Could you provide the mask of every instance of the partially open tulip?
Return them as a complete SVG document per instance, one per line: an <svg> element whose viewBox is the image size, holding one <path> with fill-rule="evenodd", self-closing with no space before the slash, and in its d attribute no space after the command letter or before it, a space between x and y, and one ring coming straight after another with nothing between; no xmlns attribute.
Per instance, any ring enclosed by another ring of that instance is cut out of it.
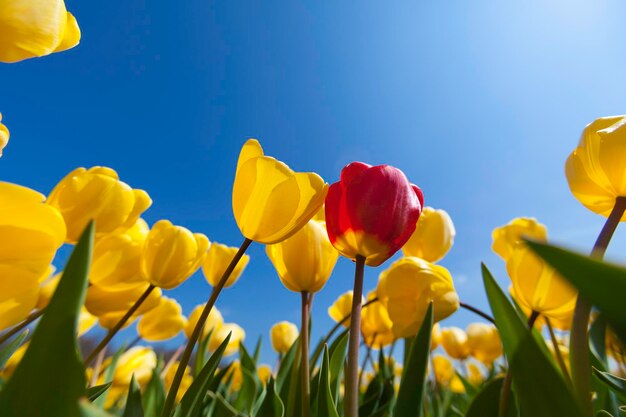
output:
<svg viewBox="0 0 626 417"><path fill-rule="evenodd" d="M228 246L213 242L211 244L207 254L203 262L202 269L204 275L208 283L214 287L218 285L219 281L237 252L238 248ZM237 264L233 271L223 287L230 287L236 282L249 262L249 256L244 254Z"/></svg>
<svg viewBox="0 0 626 417"><path fill-rule="evenodd" d="M243 381L243 373L241 368L241 364L239 360L236 360L231 363L227 373L226 374L226 382L230 377L230 388L231 392L239 391L242 385Z"/></svg>
<svg viewBox="0 0 626 417"><path fill-rule="evenodd" d="M144 340L152 342L162 341L173 338L181 332L184 328L186 323L186 319L182 314L182 308L175 300L167 297L162 297L159 305L147 312L140 318L137 328L138 333Z"/></svg>
<svg viewBox="0 0 626 417"><path fill-rule="evenodd" d="M380 300L386 304L389 316L393 323L393 331L396 337L411 337L417 334L425 316L429 303L433 301L433 317L435 322L442 320L456 311L459 307L459 299L454 287L452 277L447 269L415 257L405 257L396 261L385 271L380 276L377 291Z"/></svg>
<svg viewBox="0 0 626 417"><path fill-rule="evenodd" d="M140 387L145 386L149 381L152 375L152 371L157 365L157 357L154 351L150 347L135 346L122 353L119 358L114 372L112 381L113 385L126 387L130 384L131 378L134 375L136 381ZM109 364L110 360L104 362L103 366Z"/></svg>
<svg viewBox="0 0 626 417"><path fill-rule="evenodd" d="M325 204L325 214L327 231L331 242L342 255L350 259L356 259L357 255L365 257L366 264L370 266L378 266L388 259L406 243L414 231L423 206L423 194L418 187L410 183L402 171L389 165L372 166L359 162L353 162L343 168L339 181L330 186Z"/></svg>
<svg viewBox="0 0 626 417"><path fill-rule="evenodd" d="M350 290L341 295L328 309L328 314L333 320L337 322L341 322L345 317L350 316L351 310L352 308L353 292L354 291ZM350 320L349 318L342 325L349 329L350 324ZM362 296L362 305L365 301Z"/></svg>
<svg viewBox="0 0 626 417"><path fill-rule="evenodd" d="M265 155L258 141L251 139L244 144L239 156L232 196L233 212L240 231L248 239L267 244L277 243L292 235L309 221L322 205L329 187L316 173L303 173L295 172L282 162Z"/></svg>
<svg viewBox="0 0 626 417"><path fill-rule="evenodd" d="M146 291L148 284L141 284L137 286L128 288L124 287L120 289L116 287L102 287L95 285L88 286L85 305L89 312L96 316L101 316L110 313L118 312L123 314L128 311L141 295ZM136 314L142 314L156 307L160 304L161 290L157 288L153 291L150 294L137 310Z"/></svg>
<svg viewBox="0 0 626 417"><path fill-rule="evenodd" d="M437 262L443 258L453 245L454 239L456 232L450 216L443 210L437 210L430 207L425 207L422 212L419 218L414 232L406 243L402 248L402 251L405 256L412 256L420 258L430 262Z"/></svg>
<svg viewBox="0 0 626 417"><path fill-rule="evenodd" d="M467 340L467 344L470 350L470 355L486 365L491 365L496 359L502 355L502 344L498 330L492 325L484 323L471 323L466 327Z"/></svg>
<svg viewBox="0 0 626 417"><path fill-rule="evenodd" d="M79 43L81 35L77 22L73 15L66 11L64 0L2 0L0 4L0 62L11 63L34 57L39 57L73 48Z"/></svg>
<svg viewBox="0 0 626 417"><path fill-rule="evenodd" d="M481 385L484 380L484 377L480 369L477 365L473 363L469 363L467 367L468 368L468 372L467 379L472 385L477 386Z"/></svg>
<svg viewBox="0 0 626 417"><path fill-rule="evenodd" d="M223 325L224 321L221 312L215 307L213 307L207 319L203 328L202 338L206 338L212 330L214 332ZM186 336L189 338L193 332L193 331L204 308L204 305L197 305L187 319L187 323L184 329Z"/></svg>
<svg viewBox="0 0 626 417"><path fill-rule="evenodd" d="M443 386L448 386L452 379L455 374L454 366L450 360L444 356L440 355L436 355L432 356L433 372L437 383Z"/></svg>
<svg viewBox="0 0 626 417"><path fill-rule="evenodd" d="M615 204L616 197L626 197L626 133L626 115L603 117L596 120L585 127L577 147L568 158L565 166L566 176L571 192L588 209L603 216L608 217ZM626 220L624 215L621 220Z"/></svg>
<svg viewBox="0 0 626 417"><path fill-rule="evenodd" d="M40 285L37 303L36 305L37 309L42 309L46 307L49 303L54 293L62 275L62 273L59 273L50 277L48 273L49 278L43 281Z"/></svg>
<svg viewBox="0 0 626 417"><path fill-rule="evenodd" d="M62 245L66 235L66 228L60 213L54 208L44 204L45 196L28 188L0 181L0 330L18 323L27 317L38 301L40 283L49 276L49 268L58 248Z"/></svg>
<svg viewBox="0 0 626 417"><path fill-rule="evenodd" d="M270 366L266 364L262 364L257 367L257 375L264 386L266 385L269 379L272 375L272 370Z"/></svg>
<svg viewBox="0 0 626 417"><path fill-rule="evenodd" d="M193 382L193 377L191 374L191 369L187 366L186 366L178 391L176 395L176 402L180 402L182 398L189 388ZM169 390L172 384L176 372L180 363L177 361L170 366L167 370L164 377L164 382L166 390L170 391Z"/></svg>
<svg viewBox="0 0 626 417"><path fill-rule="evenodd" d="M225 323L213 332L209 341L209 350L215 351L231 332L231 336L224 352L224 356L229 356L237 352L238 352L239 346L245 339L245 331L238 325L234 323Z"/></svg>
<svg viewBox="0 0 626 417"><path fill-rule="evenodd" d="M90 314L84 306L81 309L79 316L78 329L77 333L79 337L83 335L88 332L92 328L93 328L98 321L98 318Z"/></svg>
<svg viewBox="0 0 626 417"><path fill-rule="evenodd" d="M506 261L509 259L515 249L523 243L523 238L528 238L543 241L547 240L547 230L545 226L533 218L520 217L514 219L510 222L493 230L492 237L493 241L492 248L496 254Z"/></svg>
<svg viewBox="0 0 626 417"><path fill-rule="evenodd" d="M283 285L291 291L300 292L304 291L314 293L319 291L323 288L330 276L338 258L338 253L330 242L323 223L311 220L292 236L279 243L266 246L266 253L273 264Z"/></svg>
<svg viewBox="0 0 626 417"><path fill-rule="evenodd" d="M166 220L161 220L154 224L147 237L142 255L142 268L143 272L151 284L161 288L168 289L175 288L197 271L203 261L210 243L205 235L198 233L193 233L181 226L176 226Z"/></svg>
<svg viewBox="0 0 626 417"><path fill-rule="evenodd" d="M298 327L293 323L286 321L282 321L272 326L270 330L270 338L273 349L280 354L286 354L298 337L299 333Z"/></svg>
<svg viewBox="0 0 626 417"><path fill-rule="evenodd" d="M47 203L60 211L67 225L67 243L75 243L78 239L90 220L95 220L96 238L108 233L125 231L134 225L139 217L153 203L145 191L132 188L120 180L118 174L111 168L95 166L89 169L78 168L71 172L56 185L49 197Z"/></svg>
<svg viewBox="0 0 626 417"><path fill-rule="evenodd" d="M384 303L380 302L374 302L362 311L361 331L365 343L370 347L378 349L391 344L396 339L392 330L393 323L390 318ZM374 290L367 295L367 301L373 300L377 295Z"/></svg>
<svg viewBox="0 0 626 417"><path fill-rule="evenodd" d="M431 348L430 346L431 351L435 350L441 343L441 329L439 323L434 323L432 330L431 337Z"/></svg>
<svg viewBox="0 0 626 417"><path fill-rule="evenodd" d="M442 341L442 345L447 354L454 359L466 359L470 354L470 348L468 344L468 339L467 335L463 329L456 327L449 327L441 329Z"/></svg>
<svg viewBox="0 0 626 417"><path fill-rule="evenodd" d="M1 123L2 121L2 115L0 112L0 156L2 156L2 152L8 143L10 136L9 130L8 129L5 125Z"/></svg>

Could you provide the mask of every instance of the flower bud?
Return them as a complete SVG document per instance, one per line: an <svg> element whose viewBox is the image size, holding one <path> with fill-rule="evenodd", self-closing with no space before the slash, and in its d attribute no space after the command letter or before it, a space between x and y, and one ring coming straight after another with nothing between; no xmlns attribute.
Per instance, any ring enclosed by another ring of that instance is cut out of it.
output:
<svg viewBox="0 0 626 417"><path fill-rule="evenodd" d="M273 349L280 354L284 354L288 351L299 336L299 331L296 325L287 321L282 321L272 326L270 333L270 338Z"/></svg>
<svg viewBox="0 0 626 417"><path fill-rule="evenodd" d="M471 323L466 327L467 340L467 344L470 350L470 354L475 358L484 364L489 366L499 357L502 355L502 344L498 330L492 325L484 323Z"/></svg>
<svg viewBox="0 0 626 417"><path fill-rule="evenodd" d="M430 207L425 207L422 212L417 222L415 231L403 247L402 251L405 256L412 256L420 258L433 263L442 259L453 245L454 239L456 232L450 216L443 210L436 210Z"/></svg>
<svg viewBox="0 0 626 417"><path fill-rule="evenodd" d="M201 338L206 338L211 331L216 332L223 324L223 317L219 310L214 306L211 310L204 325ZM205 306L204 304L195 307L191 314L189 315L184 331L188 339L193 332L198 321Z"/></svg>
<svg viewBox="0 0 626 417"><path fill-rule="evenodd" d="M447 354L454 359L466 359L470 354L470 348L468 344L468 337L464 330L457 327L450 327L441 329L442 341L442 345Z"/></svg>
<svg viewBox="0 0 626 417"><path fill-rule="evenodd" d="M181 332L185 326L186 320L182 313L182 308L175 300L167 297L162 297L159 305L147 312L140 318L137 328L138 333L144 340L152 342L162 341L173 338Z"/></svg>
<svg viewBox="0 0 626 417"><path fill-rule="evenodd" d="M217 286L222 276L238 251L238 248L228 246L213 242L210 247L206 256L203 262L202 269L204 275L208 283L212 286ZM236 282L249 262L249 256L244 254L230 275L224 286L225 287L230 287Z"/></svg>
<svg viewBox="0 0 626 417"><path fill-rule="evenodd" d="M227 337L230 332L231 336L223 356L229 356L237 352L240 344L245 340L245 331L238 325L234 323L225 323L215 330L213 332L209 341L209 351L215 351Z"/></svg>

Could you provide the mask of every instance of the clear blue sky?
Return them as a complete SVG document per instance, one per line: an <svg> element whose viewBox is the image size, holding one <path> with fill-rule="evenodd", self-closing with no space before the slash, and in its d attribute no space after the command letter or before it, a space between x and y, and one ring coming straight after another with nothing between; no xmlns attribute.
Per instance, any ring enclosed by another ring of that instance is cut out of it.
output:
<svg viewBox="0 0 626 417"><path fill-rule="evenodd" d="M69 1L66 6L77 18L83 32L81 45L68 52L12 65L0 65L0 111L13 136L0 161L1 179L26 185L47 194L58 180L77 166L107 165L116 169L128 184L148 191L155 203L144 216L151 224L162 217L208 235L211 240L236 245L242 241L232 215L230 194L239 148L248 137L259 138L267 153L288 163L293 169L316 171L330 183L337 180L341 167L354 160L398 166L423 189L427 205L448 210L458 230L454 248L441 263L452 271L461 299L487 309L478 266L483 259L508 287L502 263L490 250L492 229L519 215L535 216L547 225L552 239L588 251L604 219L587 211L570 195L564 175L564 161L577 142L582 128L596 117L626 112L625 10L621 1L417 1L371 2L227 1L191 0L176 2L131 0L108 2ZM225 291L218 304L226 319L244 326L251 346L261 333L265 338L264 360L274 360L266 338L271 325L282 319L299 322L299 297L283 288L259 244L251 248L252 261L238 285ZM332 324L325 311L335 298L352 286L352 264L342 258L326 288L315 298L313 342ZM187 312L207 299L211 289L200 273L172 292ZM626 229L619 231L609 255L619 258L626 248ZM464 326L475 318L461 311L443 324ZM374 288L380 268L366 270L366 289Z"/></svg>

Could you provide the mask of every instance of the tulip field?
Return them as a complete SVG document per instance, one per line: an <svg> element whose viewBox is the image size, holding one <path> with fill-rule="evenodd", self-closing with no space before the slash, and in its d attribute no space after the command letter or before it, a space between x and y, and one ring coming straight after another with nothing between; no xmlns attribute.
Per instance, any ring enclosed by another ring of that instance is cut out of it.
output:
<svg viewBox="0 0 626 417"><path fill-rule="evenodd" d="M0 181L0 417L611 417L626 414L626 268L602 260L614 234L626 233L618 227L626 218L626 116L609 116L591 121L571 143L571 153L563 156L565 176L572 195L592 214L603 216L604 223L588 253L575 252L550 243L545 224L523 213L492 231L492 250L501 265L478 264L489 310L467 303L443 261L455 242L456 230L451 216L443 209L429 206L429 193L397 167L354 161L344 166L330 185L317 173L302 171L256 139L242 139L231 191L232 215L240 232L237 248L210 241L206 235L162 219L148 225L143 215L153 204L148 190L135 189L111 167L76 168L59 181L47 196L25 184ZM59 53L77 46L81 38L79 23L60 0L36 6L10 7L14 0L0 1L0 62L7 64ZM262 247L279 280L299 304L299 322L281 321L266 329L252 329L268 336L252 342L241 325L227 321L215 304L232 285L247 287L246 266L255 261L247 253L252 246ZM351 290L339 296L332 305L322 305L314 296L323 291L341 257L352 261ZM169 291L185 285L198 270L212 288L204 303L187 312ZM464 309L474 320L463 329L443 321ZM0 116L0 151L8 151L11 123ZM311 328L326 313L335 323L313 339ZM154 343L172 340L182 334L185 340L167 352L154 348ZM271 364L261 360L261 343L270 344L277 358ZM61 267L52 266L62 246L72 252ZM122 340L123 329L136 324L137 339ZM492 271L506 270L508 286L500 286ZM375 271L377 282L364 283L365 271ZM94 328L101 328L103 337L86 336Z"/></svg>

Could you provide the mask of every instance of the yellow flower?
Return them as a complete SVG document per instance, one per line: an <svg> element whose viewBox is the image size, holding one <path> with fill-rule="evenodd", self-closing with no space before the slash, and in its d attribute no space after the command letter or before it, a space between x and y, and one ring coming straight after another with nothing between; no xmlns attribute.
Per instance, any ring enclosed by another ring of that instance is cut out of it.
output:
<svg viewBox="0 0 626 417"><path fill-rule="evenodd" d="M491 365L496 359L502 355L502 344L498 330L492 325L481 323L471 323L466 327L467 340L467 344L470 350L470 354L475 358L486 365Z"/></svg>
<svg viewBox="0 0 626 417"><path fill-rule="evenodd" d="M44 204L45 196L28 188L0 181L0 330L4 329L18 323L27 317L37 303L40 283L49 275L49 268L58 248L62 245L66 235L66 228L60 213L54 208Z"/></svg>
<svg viewBox="0 0 626 417"><path fill-rule="evenodd" d="M140 285L128 288L124 287L120 289L116 287L100 287L96 285L92 285L88 287L85 301L85 305L89 312L94 315L99 317L106 314L113 313L119 313L123 314L128 311L141 295L146 291L148 284L140 284ZM151 292L147 298L138 309L136 314L142 314L158 306L160 302L161 290L157 288Z"/></svg>
<svg viewBox="0 0 626 417"><path fill-rule="evenodd" d="M437 262L443 258L453 245L454 239L456 232L450 216L443 210L437 210L430 207L425 207L422 212L417 222L415 231L401 250L405 256L412 256L424 259L429 262Z"/></svg>
<svg viewBox="0 0 626 417"><path fill-rule="evenodd" d="M182 313L182 308L175 300L167 297L162 297L159 305L153 309L147 312L140 318L137 328L138 334L146 341L154 342L166 340L174 337L182 331L186 324L186 320Z"/></svg>
<svg viewBox="0 0 626 417"><path fill-rule="evenodd" d="M62 273L59 273L51 277L52 274L47 272L46 275L48 278L43 281L40 285L36 307L38 309L42 309L46 307L49 303L54 293L62 275ZM51 271L48 271L53 273L54 267L51 267Z"/></svg>
<svg viewBox="0 0 626 417"><path fill-rule="evenodd" d="M238 325L234 323L225 323L213 332L209 341L209 351L215 351L227 337L229 333L232 333L223 356L229 356L237 352L240 344L245 340L245 331Z"/></svg>
<svg viewBox="0 0 626 417"><path fill-rule="evenodd" d="M328 190L328 185L316 173L296 173L285 164L273 158L265 156L258 141L251 139L244 144L239 157L232 195L233 212L240 231L246 238L266 244L277 243L291 236L311 219L323 204Z"/></svg>
<svg viewBox="0 0 626 417"><path fill-rule="evenodd" d="M8 143L10 136L9 130L8 129L5 125L1 123L2 121L2 115L0 112L0 156L2 156L2 151L6 146Z"/></svg>
<svg viewBox="0 0 626 417"><path fill-rule="evenodd" d="M243 373L241 367L240 360L234 360L231 365L229 369L225 376L227 382L230 377L231 379L230 384L231 382L230 388L231 392L239 391L243 382Z"/></svg>
<svg viewBox="0 0 626 417"><path fill-rule="evenodd" d="M496 254L506 261L509 259L515 248L522 243L522 238L525 237L536 240L545 241L547 238L547 230L545 226L533 218L520 217L514 219L506 225L494 229L492 236L493 241L492 248Z"/></svg>
<svg viewBox="0 0 626 417"><path fill-rule="evenodd" d="M385 271L380 275L377 290L379 298L386 304L389 316L393 323L393 331L397 338L415 336L420 328L430 302L433 302L434 322L439 321L449 316L459 308L459 299L454 287L452 278L447 269L415 257L405 257L396 261Z"/></svg>
<svg viewBox="0 0 626 417"><path fill-rule="evenodd" d="M23 357L29 345L29 341L19 347L9 358L5 364L4 369L0 373L0 377L6 380L12 375L19 363Z"/></svg>
<svg viewBox="0 0 626 417"><path fill-rule="evenodd" d="M148 282L141 268L141 257L145 240L149 230L147 223L142 219L138 219L135 226L123 233L106 235L96 241L94 247L89 279L92 284L104 287L116 286L118 289L134 287Z"/></svg>
<svg viewBox="0 0 626 417"><path fill-rule="evenodd" d="M152 371L157 365L157 357L154 351L150 347L136 346L124 352L120 356L115 369L112 382L114 386L128 387L130 383L133 373L137 383L140 387L144 387L149 381L152 375ZM108 366L110 363L110 358L102 364Z"/></svg>
<svg viewBox="0 0 626 417"><path fill-rule="evenodd" d="M266 385L269 379L272 375L272 370L270 366L266 364L262 364L257 367L257 374L259 378L263 385Z"/></svg>
<svg viewBox="0 0 626 417"><path fill-rule="evenodd" d="M207 281L210 285L215 286L219 283L220 279L238 251L238 248L228 246L217 243L212 243L209 249L202 266L203 273ZM249 262L249 256L244 254L237 264L226 282L225 287L230 287L235 283Z"/></svg>
<svg viewBox="0 0 626 417"><path fill-rule="evenodd" d="M365 343L372 348L380 348L391 344L396 339L392 330L393 323L390 318L385 305L381 302L374 302L362 310L361 332ZM373 291L367 295L367 300L370 301L378 295Z"/></svg>
<svg viewBox="0 0 626 417"><path fill-rule="evenodd" d="M441 329L442 341L442 345L447 354L454 359L466 359L470 354L470 348L468 344L468 337L464 330L457 327L450 327Z"/></svg>
<svg viewBox="0 0 626 417"><path fill-rule="evenodd" d="M443 386L448 386L452 379L455 374L454 366L450 360L444 356L440 355L436 355L432 357L433 370L437 383Z"/></svg>
<svg viewBox="0 0 626 417"><path fill-rule="evenodd" d="M291 347L299 335L298 327L293 323L286 321L282 321L272 326L270 330L270 338L273 349L280 354L285 354Z"/></svg>
<svg viewBox="0 0 626 417"><path fill-rule="evenodd" d="M331 244L323 223L311 220L292 236L279 243L266 246L266 253L276 269L281 281L286 288L295 292L307 291L313 293L320 291L326 283L330 276L338 258L339 254Z"/></svg>
<svg viewBox="0 0 626 417"><path fill-rule="evenodd" d="M186 392L193 382L193 378L191 374L191 369L187 366L186 366L178 391L176 395L176 402L180 402L180 401ZM169 391L173 381L180 362L178 361L169 366L165 373L164 380L166 390Z"/></svg>
<svg viewBox="0 0 626 417"><path fill-rule="evenodd" d="M431 351L435 350L441 343L441 331L439 323L434 323L432 330L431 337L431 348L430 346Z"/></svg>
<svg viewBox="0 0 626 417"><path fill-rule="evenodd" d="M73 48L79 43L81 35L77 22L73 15L67 11L63 0L5 0L0 3L0 62L11 63L34 57L39 57Z"/></svg>
<svg viewBox="0 0 626 417"><path fill-rule="evenodd" d="M131 188L125 183L119 180L118 174L110 168L96 166L89 169L77 168L58 183L51 193L47 203L59 210L65 220L68 229L67 238L67 243L75 243L91 219L95 220L96 234L97 238L109 233L125 231L134 225L139 217L153 203L145 191Z"/></svg>
<svg viewBox="0 0 626 417"><path fill-rule="evenodd" d="M467 378L470 383L475 386L477 386L481 385L484 380L483 374L482 373L480 369L477 365L473 363L469 363L468 366L468 374Z"/></svg>
<svg viewBox="0 0 626 417"><path fill-rule="evenodd" d="M566 175L571 192L585 207L598 214L608 217L614 206L616 197L626 196L626 115L599 118L585 127L577 147L567 159L565 169ZM626 217L622 217L623 222Z"/></svg>
<svg viewBox="0 0 626 417"><path fill-rule="evenodd" d="M328 314L334 321L339 322L345 318L345 317L349 317L352 309L353 296L353 292L354 291L350 290L341 295L328 309ZM350 324L350 320L349 318L342 325L349 329ZM366 301L362 296L362 304Z"/></svg>
<svg viewBox="0 0 626 417"><path fill-rule="evenodd" d="M572 311L576 302L577 292L552 268L537 256L527 247L522 246L515 249L506 264L507 271L512 282L516 299L521 306L538 312L548 317L562 317L567 311Z"/></svg>
<svg viewBox="0 0 626 417"><path fill-rule="evenodd" d="M83 306L79 315L78 330L78 335L79 337L83 335L89 331L96 323L98 319L94 316L89 313L84 306Z"/></svg>
<svg viewBox="0 0 626 417"><path fill-rule="evenodd" d="M205 235L198 233L194 234L184 227L174 225L166 220L159 220L152 228L147 236L142 257L142 271L147 276L150 283L160 288L169 289L175 288L192 275L199 268L203 261L210 243Z"/></svg>
<svg viewBox="0 0 626 417"><path fill-rule="evenodd" d="M222 315L219 310L215 307L213 307L210 312L203 328L202 338L206 338L213 329L214 332L218 329L224 324ZM188 339L193 332L200 316L204 308L204 304L195 307L191 314L189 316L184 330Z"/></svg>

